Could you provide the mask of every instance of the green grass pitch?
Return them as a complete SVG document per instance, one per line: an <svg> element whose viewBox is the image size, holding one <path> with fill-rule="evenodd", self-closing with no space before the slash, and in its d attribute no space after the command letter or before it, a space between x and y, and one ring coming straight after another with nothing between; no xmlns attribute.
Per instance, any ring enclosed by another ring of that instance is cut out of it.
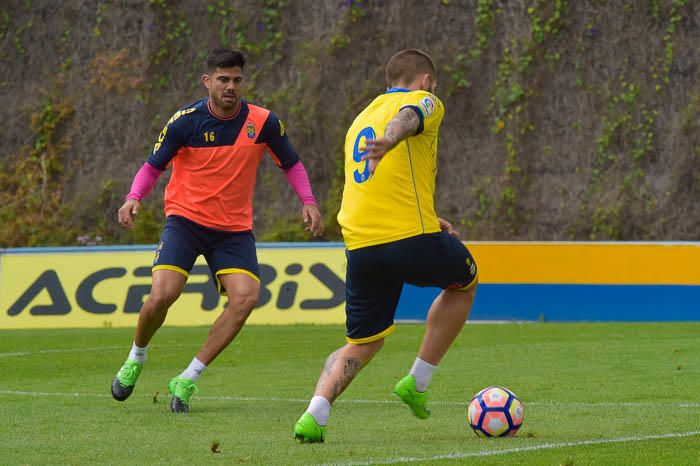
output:
<svg viewBox="0 0 700 466"><path fill-rule="evenodd" d="M189 415L175 415L168 410L167 381L187 366L208 332L207 328L162 328L151 344L148 360L132 398L120 404L111 398L109 384L131 347L132 329L48 330L0 331L0 464L390 464L581 465L698 464L700 456L700 323L628 324L543 324L467 325L436 372L430 387L432 416L426 421L417 420L391 393L394 383L410 369L425 328L421 325L399 325L375 360L365 368L333 407L325 444L301 445L292 440L292 426L305 408L326 355L344 342L344 329L338 326L249 326L203 375ZM525 403L525 423L516 438L482 440L468 429L465 409L472 395L488 385L502 385L514 391Z"/></svg>

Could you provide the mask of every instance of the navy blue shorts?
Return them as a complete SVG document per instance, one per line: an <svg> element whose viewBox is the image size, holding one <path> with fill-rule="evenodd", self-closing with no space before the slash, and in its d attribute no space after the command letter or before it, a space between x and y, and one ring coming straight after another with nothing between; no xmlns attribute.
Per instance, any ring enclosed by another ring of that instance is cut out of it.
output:
<svg viewBox="0 0 700 466"><path fill-rule="evenodd" d="M461 241L451 236L446 232L442 231L437 233L420 235L393 242L346 251L347 261L346 288L346 316L347 340L352 343L366 343L380 339L392 332L394 328L394 317L404 283L424 287L437 287L445 289L467 289L476 283L477 267L471 254Z"/></svg>
<svg viewBox="0 0 700 466"><path fill-rule="evenodd" d="M250 231L242 232L230 232L209 228L198 224L181 216L172 215L167 217L160 241L153 263L153 270L165 269L177 271L187 278L199 254L203 255L217 284L217 288L221 294L226 294L219 279L220 275L232 273L245 273L259 282L259 270L254 237Z"/></svg>

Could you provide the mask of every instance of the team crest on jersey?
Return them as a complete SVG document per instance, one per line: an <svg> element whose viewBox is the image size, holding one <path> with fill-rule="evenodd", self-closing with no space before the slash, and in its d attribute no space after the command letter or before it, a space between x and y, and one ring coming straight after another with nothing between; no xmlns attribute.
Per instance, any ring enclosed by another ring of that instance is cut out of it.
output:
<svg viewBox="0 0 700 466"><path fill-rule="evenodd" d="M424 97L419 104L423 111L425 117L427 117L433 113L435 109L436 105L434 101L431 97Z"/></svg>
<svg viewBox="0 0 700 466"><path fill-rule="evenodd" d="M282 120L279 120L280 130L280 136L283 137L285 133L285 129L286 129L284 124Z"/></svg>
<svg viewBox="0 0 700 466"><path fill-rule="evenodd" d="M246 123L246 130L248 138L253 139L256 135L256 131L255 127L253 123L249 121L249 122Z"/></svg>

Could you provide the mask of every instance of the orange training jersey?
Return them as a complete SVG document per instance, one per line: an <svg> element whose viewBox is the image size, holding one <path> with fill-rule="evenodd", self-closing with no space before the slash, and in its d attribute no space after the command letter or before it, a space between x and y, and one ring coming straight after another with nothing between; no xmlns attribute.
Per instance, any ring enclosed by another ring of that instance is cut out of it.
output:
<svg viewBox="0 0 700 466"><path fill-rule="evenodd" d="M226 119L216 116L211 110L205 98L176 112L165 125L148 159L149 164L162 171L172 164L172 174L165 192L165 215L179 215L206 227L229 231L250 231L253 225L252 200L258 166L266 149L279 167L289 169L299 161L299 156L289 142L282 122L270 111L242 100L238 115Z"/></svg>
<svg viewBox="0 0 700 466"><path fill-rule="evenodd" d="M434 207L434 197L437 162L438 131L444 115L443 103L430 92L392 88L375 99L357 116L347 133L345 143L345 181L341 206L338 219L346 246L348 250L396 241L421 234L433 233L440 230L437 216ZM420 124L416 134L402 141L382 158L374 173L370 175L368 161L361 158L367 153L365 146L366 140L382 137L387 124L404 108L412 109L419 116Z"/></svg>

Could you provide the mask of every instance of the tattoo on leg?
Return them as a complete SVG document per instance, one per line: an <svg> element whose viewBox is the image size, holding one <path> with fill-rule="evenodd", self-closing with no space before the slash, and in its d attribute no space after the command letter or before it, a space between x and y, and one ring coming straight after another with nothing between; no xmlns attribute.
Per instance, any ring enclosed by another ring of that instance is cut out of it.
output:
<svg viewBox="0 0 700 466"><path fill-rule="evenodd" d="M340 353L340 349L338 349L329 356L326 361L324 365L323 372L328 375L330 375L332 371L333 366L338 357L339 351Z"/></svg>
<svg viewBox="0 0 700 466"><path fill-rule="evenodd" d="M348 358L345 362L343 369L343 376L346 378L353 379L356 374L359 370L360 366L360 362L359 358Z"/></svg>
<svg viewBox="0 0 700 466"><path fill-rule="evenodd" d="M338 397L347 387L361 369L361 359L357 357L349 357L341 358L341 348L329 355L322 370L316 386L317 391L325 391L327 386L330 390L331 401Z"/></svg>
<svg viewBox="0 0 700 466"><path fill-rule="evenodd" d="M361 366L359 358L347 358L344 363L342 373L338 379L334 382L333 389L333 399L337 398L347 387L359 371Z"/></svg>

